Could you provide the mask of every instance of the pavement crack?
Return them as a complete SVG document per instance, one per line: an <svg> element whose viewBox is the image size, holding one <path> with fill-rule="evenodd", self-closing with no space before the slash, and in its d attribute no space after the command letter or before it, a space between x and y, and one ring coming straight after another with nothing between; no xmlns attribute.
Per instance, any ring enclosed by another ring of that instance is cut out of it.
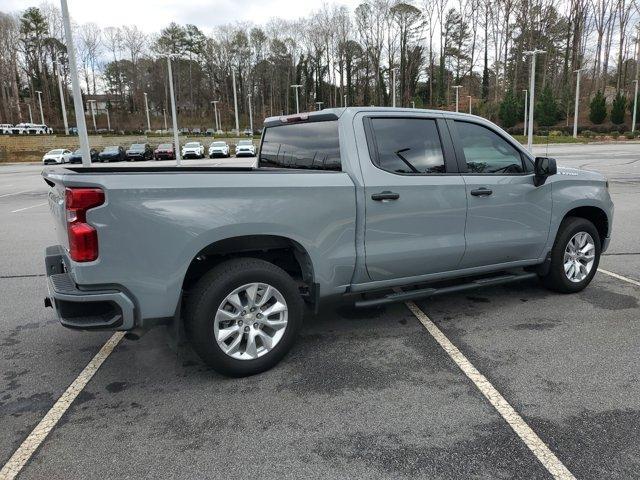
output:
<svg viewBox="0 0 640 480"><path fill-rule="evenodd" d="M26 274L22 275L0 275L0 279L6 279L25 278L42 277L46 275L44 274Z"/></svg>

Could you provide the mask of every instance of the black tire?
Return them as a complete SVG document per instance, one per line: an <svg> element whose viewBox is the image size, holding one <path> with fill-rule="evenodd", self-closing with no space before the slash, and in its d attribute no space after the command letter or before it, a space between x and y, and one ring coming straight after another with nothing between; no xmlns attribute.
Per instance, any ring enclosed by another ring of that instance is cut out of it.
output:
<svg viewBox="0 0 640 480"><path fill-rule="evenodd" d="M593 223L586 219L577 217L568 217L564 219L559 228L553 248L551 252L551 262L549 271L546 275L541 277L543 284L548 288L554 291L562 293L575 293L584 289L591 281L597 270L600 258L601 250L601 243L599 234ZM574 282L568 279L564 269L564 256L565 250L570 240L579 232L585 232L589 234L593 240L595 245L594 262L588 275L581 282Z"/></svg>
<svg viewBox="0 0 640 480"><path fill-rule="evenodd" d="M233 377L242 377L261 373L275 366L291 349L302 323L303 317L303 302L296 282L281 268L263 260L251 258L239 258L227 261L215 267L201 278L189 293L185 305L185 329L195 351L205 363L221 374ZM288 312L287 325L282 337L272 350L253 360L244 360L232 358L221 349L214 336L214 326L215 312L228 294L238 287L252 282L264 282L276 288L283 296L287 304Z"/></svg>

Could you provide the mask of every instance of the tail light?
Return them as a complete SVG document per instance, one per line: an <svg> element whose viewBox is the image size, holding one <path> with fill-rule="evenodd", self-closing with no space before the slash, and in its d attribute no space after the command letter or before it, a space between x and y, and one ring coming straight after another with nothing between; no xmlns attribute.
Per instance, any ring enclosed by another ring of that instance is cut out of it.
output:
<svg viewBox="0 0 640 480"><path fill-rule="evenodd" d="M69 241L69 251L71 259L77 262L87 262L96 260L98 256L98 243L97 232L94 227L86 223L86 212L90 209L103 204L105 199L103 190L96 188L67 188L65 196L67 228Z"/></svg>

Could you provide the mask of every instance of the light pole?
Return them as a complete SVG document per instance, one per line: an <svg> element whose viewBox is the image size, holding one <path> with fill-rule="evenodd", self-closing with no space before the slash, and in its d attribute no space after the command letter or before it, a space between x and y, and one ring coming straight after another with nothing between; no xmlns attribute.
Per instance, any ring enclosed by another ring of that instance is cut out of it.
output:
<svg viewBox="0 0 640 480"><path fill-rule="evenodd" d="M32 112L31 106L29 103L27 104L29 113L30 121L31 125L33 123Z"/></svg>
<svg viewBox="0 0 640 480"><path fill-rule="evenodd" d="M470 95L468 95L469 103L469 114L473 113L472 112L472 96Z"/></svg>
<svg viewBox="0 0 640 480"><path fill-rule="evenodd" d="M415 109L415 101L410 102L412 103L412 108Z"/></svg>
<svg viewBox="0 0 640 480"><path fill-rule="evenodd" d="M523 92L525 93L524 108L524 130L523 135L527 137L527 129L528 131L527 124L528 106L527 102L528 98L528 90L524 88Z"/></svg>
<svg viewBox="0 0 640 480"><path fill-rule="evenodd" d="M251 135L253 135L253 126L252 109L252 105L251 101L252 95L250 94L248 94L248 98L249 114L249 119L250 125Z"/></svg>
<svg viewBox="0 0 640 480"><path fill-rule="evenodd" d="M164 127L165 132L168 131L167 121L166 110L167 109L163 108Z"/></svg>
<svg viewBox="0 0 640 480"><path fill-rule="evenodd" d="M346 109L347 105L347 95L345 95L347 94L343 95L344 101L344 106Z"/></svg>
<svg viewBox="0 0 640 480"><path fill-rule="evenodd" d="M324 102L320 101L316 101L318 102L315 102L316 106L316 110L322 110L322 106Z"/></svg>
<svg viewBox="0 0 640 480"><path fill-rule="evenodd" d="M88 100L88 102L90 105L91 112L92 116L92 120L94 129L94 134L97 130L97 129L95 117L95 106L96 100Z"/></svg>
<svg viewBox="0 0 640 480"><path fill-rule="evenodd" d="M456 112L459 112L459 91L461 87L462 89L462 85L455 85L451 87L454 88L456 92Z"/></svg>
<svg viewBox="0 0 640 480"><path fill-rule="evenodd" d="M151 131L150 124L150 120L148 102L148 96L147 92L143 92L145 102L145 106L147 123L147 131L149 132Z"/></svg>
<svg viewBox="0 0 640 480"><path fill-rule="evenodd" d="M89 167L91 163L90 157L89 144L81 92L75 55L75 51L67 3L67 0L61 0L61 6L62 16L65 33L65 39L67 50L74 103L74 107L76 119L80 147L82 154L82 163L84 167Z"/></svg>
<svg viewBox="0 0 640 480"><path fill-rule="evenodd" d="M633 82L635 83L634 106L632 116L632 124L631 129L634 133L636 124L638 108L638 86L640 82L640 22L636 27L637 31L636 38L637 42L636 45L636 78Z"/></svg>
<svg viewBox="0 0 640 480"><path fill-rule="evenodd" d="M232 68L232 74L233 94L234 98L235 118L235 125L236 135L239 135L239 125L238 108L237 97L236 86L235 73Z"/></svg>
<svg viewBox="0 0 640 480"><path fill-rule="evenodd" d="M577 138L578 119L579 109L579 104L580 82L580 78L582 69L578 69L573 72L577 74L576 81L576 86L575 101L574 114L573 137Z"/></svg>
<svg viewBox="0 0 640 480"><path fill-rule="evenodd" d="M69 129L68 125L66 108L64 95L64 91L62 83L62 77L60 67L60 63L58 60L56 64L57 69L58 83L61 106L63 121L65 131L65 135L69 136Z"/></svg>
<svg viewBox="0 0 640 480"><path fill-rule="evenodd" d="M171 55L166 55L169 81L170 96L172 113L172 124L174 140L174 149L176 160L176 165L181 167L181 153L180 149L178 132L177 123L177 116L176 109L174 92L172 71L171 62Z"/></svg>
<svg viewBox="0 0 640 480"><path fill-rule="evenodd" d="M529 92L530 92L529 97L528 126L527 128L528 138L527 148L532 152L533 136L533 126L534 110L535 88L535 79L536 57L537 54L547 53L544 50L534 49L535 50L523 52L525 56L531 55L531 68Z"/></svg>
<svg viewBox="0 0 640 480"><path fill-rule="evenodd" d="M41 97L42 91L35 91L37 92L34 92L38 94L39 106L41 118L41 124L43 125L45 124L43 112L42 102Z"/></svg>
<svg viewBox="0 0 640 480"><path fill-rule="evenodd" d="M295 84L290 87L295 89L296 108L296 113L300 114L299 109L299 105L298 90L303 86L300 84Z"/></svg>
<svg viewBox="0 0 640 480"><path fill-rule="evenodd" d="M632 132L635 132L636 120L638 108L638 84L640 83L638 79L636 79L632 82L636 84L635 85L634 104L632 118Z"/></svg>
<svg viewBox="0 0 640 480"><path fill-rule="evenodd" d="M220 131L218 120L217 103L220 102L216 100L210 102L214 107L214 120L216 132L216 134L219 129Z"/></svg>
<svg viewBox="0 0 640 480"><path fill-rule="evenodd" d="M107 129L109 133L111 130L110 117L109 108L105 108L105 110L107 118Z"/></svg>
<svg viewBox="0 0 640 480"><path fill-rule="evenodd" d="M392 107L396 107L396 73L397 67L393 67L392 70Z"/></svg>

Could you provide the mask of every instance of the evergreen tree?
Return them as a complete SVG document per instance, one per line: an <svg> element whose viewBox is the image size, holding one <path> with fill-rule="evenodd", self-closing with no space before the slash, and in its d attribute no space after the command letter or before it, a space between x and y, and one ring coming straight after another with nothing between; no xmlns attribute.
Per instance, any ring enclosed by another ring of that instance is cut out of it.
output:
<svg viewBox="0 0 640 480"><path fill-rule="evenodd" d="M603 123L606 118L607 114L606 104L604 96L599 89L591 101L590 105L590 109L589 118L592 123L598 125Z"/></svg>
<svg viewBox="0 0 640 480"><path fill-rule="evenodd" d="M619 125L623 123L625 119L626 99L621 92L618 92L612 103L611 116L611 120L613 124Z"/></svg>
<svg viewBox="0 0 640 480"><path fill-rule="evenodd" d="M558 120L558 106L552 90L548 84L542 91L535 108L535 116L539 125L548 126L554 125Z"/></svg>
<svg viewBox="0 0 640 480"><path fill-rule="evenodd" d="M498 115L500 119L501 123L504 128L508 128L513 127L517 123L518 115L518 103L516 98L513 93L512 89L509 89L500 105Z"/></svg>

